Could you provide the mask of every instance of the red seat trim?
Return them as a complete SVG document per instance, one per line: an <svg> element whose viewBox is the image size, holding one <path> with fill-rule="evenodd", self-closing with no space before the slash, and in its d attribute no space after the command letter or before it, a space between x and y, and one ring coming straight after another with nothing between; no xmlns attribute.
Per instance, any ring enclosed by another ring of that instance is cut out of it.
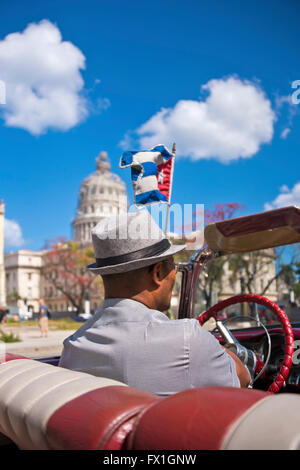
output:
<svg viewBox="0 0 300 470"><path fill-rule="evenodd" d="M146 407L161 399L147 392L124 386L107 386L84 394L70 401L57 410L50 418L47 424L46 432L48 441L51 448L59 450L64 450L77 449L82 450L95 449L118 450L122 448L128 434L131 430L133 426L133 418Z"/></svg>
<svg viewBox="0 0 300 470"><path fill-rule="evenodd" d="M132 433L129 437L127 446L128 450L215 450L220 449L224 438L231 427L248 409L261 400L271 395L269 393L254 390L219 387L203 387L195 389L189 389L164 399L142 412L136 420Z"/></svg>
<svg viewBox="0 0 300 470"><path fill-rule="evenodd" d="M10 353L5 353L4 359L3 363L18 359L29 359L23 356Z"/></svg>

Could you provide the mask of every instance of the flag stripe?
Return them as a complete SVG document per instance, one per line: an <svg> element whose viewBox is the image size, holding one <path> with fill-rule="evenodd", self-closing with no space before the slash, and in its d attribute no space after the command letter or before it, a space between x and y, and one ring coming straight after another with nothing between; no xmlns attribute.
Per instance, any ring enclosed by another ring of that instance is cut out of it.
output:
<svg viewBox="0 0 300 470"><path fill-rule="evenodd" d="M148 192L152 190L158 190L157 180L156 175L151 175L141 179L138 183L135 183L135 188L136 194L140 194L144 192Z"/></svg>
<svg viewBox="0 0 300 470"><path fill-rule="evenodd" d="M149 161L142 164L144 170L143 174L143 178L144 178L151 175L156 175L157 173L157 165L153 162L149 162Z"/></svg>
<svg viewBox="0 0 300 470"><path fill-rule="evenodd" d="M140 194L136 194L135 200L136 204L140 205L149 204L156 202L167 202L167 198L157 190L152 190L154 191L145 192Z"/></svg>
<svg viewBox="0 0 300 470"><path fill-rule="evenodd" d="M162 170L163 172L163 182L160 182L158 178L158 189L161 193L165 195L168 201L169 202L171 190L171 176L173 161L173 157L167 161L164 165L160 165L157 167L158 171L157 172L157 178Z"/></svg>
<svg viewBox="0 0 300 470"><path fill-rule="evenodd" d="M169 152L167 148L162 145L159 145L147 151L130 151L124 152L120 160L119 167L124 168L131 167L131 177L134 190L135 205L144 205L156 202L161 202L168 203L170 199L171 189L173 154Z"/></svg>

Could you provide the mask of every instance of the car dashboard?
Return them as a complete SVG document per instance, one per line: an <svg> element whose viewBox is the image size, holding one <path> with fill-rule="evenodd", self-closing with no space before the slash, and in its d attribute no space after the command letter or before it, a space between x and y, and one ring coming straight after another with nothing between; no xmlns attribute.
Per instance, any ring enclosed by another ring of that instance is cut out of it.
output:
<svg viewBox="0 0 300 470"><path fill-rule="evenodd" d="M280 325L271 324L273 325L264 325L269 333L271 345L269 349L269 342L268 337L265 331L262 327L255 327L239 329L231 329L232 333L241 344L248 349L251 349L264 363L268 362L264 373L254 384L254 388L263 390L267 390L269 386L275 378L279 370L283 360L284 354L285 339ZM300 323L292 323L294 338L294 350L290 372L281 392L300 393ZM217 331L212 332L222 344L223 341Z"/></svg>

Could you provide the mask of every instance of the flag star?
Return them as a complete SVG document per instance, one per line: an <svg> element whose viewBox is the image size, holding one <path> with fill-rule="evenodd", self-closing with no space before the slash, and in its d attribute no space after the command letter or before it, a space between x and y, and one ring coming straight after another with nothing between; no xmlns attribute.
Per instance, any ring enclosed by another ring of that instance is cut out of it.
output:
<svg viewBox="0 0 300 470"><path fill-rule="evenodd" d="M163 170L161 170L158 175L158 183L162 183L163 185L163 181L165 176L163 172Z"/></svg>

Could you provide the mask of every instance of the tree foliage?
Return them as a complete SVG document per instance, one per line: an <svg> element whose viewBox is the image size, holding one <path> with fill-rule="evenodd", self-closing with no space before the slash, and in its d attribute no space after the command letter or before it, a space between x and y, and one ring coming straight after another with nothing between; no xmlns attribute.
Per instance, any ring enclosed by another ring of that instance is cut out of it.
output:
<svg viewBox="0 0 300 470"><path fill-rule="evenodd" d="M205 302L206 308L211 307L213 298L213 291L222 292L222 286L225 273L225 265L228 260L228 256L223 256L211 261L205 266L205 270L199 277L199 288ZM233 218L236 214L238 212L243 210L244 206L237 202L227 203L217 204L210 209L206 209L204 212L204 226L210 224Z"/></svg>
<svg viewBox="0 0 300 470"><path fill-rule="evenodd" d="M85 267L94 262L94 253L92 247L81 247L79 243L61 238L54 242L52 242L51 247L44 257L44 264L42 272L45 279L54 289L58 293L67 299L77 312L82 312L84 309L84 302L87 295L94 296L100 296L102 289L102 282L100 277L93 274Z"/></svg>
<svg viewBox="0 0 300 470"><path fill-rule="evenodd" d="M285 289L289 289L294 291L296 299L300 300L300 254L299 245L295 245L294 248L286 247L281 247L274 249L261 250L256 252L246 253L239 253L223 256L209 262L200 274L198 284L199 293L208 309L212 304L213 296L213 292L222 292L224 277L226 275L232 288L237 285L241 293L248 293L253 294L266 295L271 289L276 290L276 286L278 282L284 283ZM244 208L241 204L234 202L218 204L209 209L204 209L204 226L236 217L236 213L240 211ZM178 255L177 260L182 261L187 261L192 253L190 252L182 252ZM289 250L290 255L286 256Z"/></svg>
<svg viewBox="0 0 300 470"><path fill-rule="evenodd" d="M224 256L213 260L206 264L204 269L200 274L198 282L198 297L202 297L207 309L212 305L213 295L213 291L222 291L222 283L225 272L224 266L229 257ZM209 224L232 218L237 212L242 210L243 206L237 202L230 203L215 204L212 208L205 208L204 213L199 214L198 212L193 215L203 216L205 226ZM187 262L192 254L190 251L185 250L175 256L175 261ZM184 227L184 232L188 231L189 227ZM176 243L181 243L185 240L181 240Z"/></svg>

